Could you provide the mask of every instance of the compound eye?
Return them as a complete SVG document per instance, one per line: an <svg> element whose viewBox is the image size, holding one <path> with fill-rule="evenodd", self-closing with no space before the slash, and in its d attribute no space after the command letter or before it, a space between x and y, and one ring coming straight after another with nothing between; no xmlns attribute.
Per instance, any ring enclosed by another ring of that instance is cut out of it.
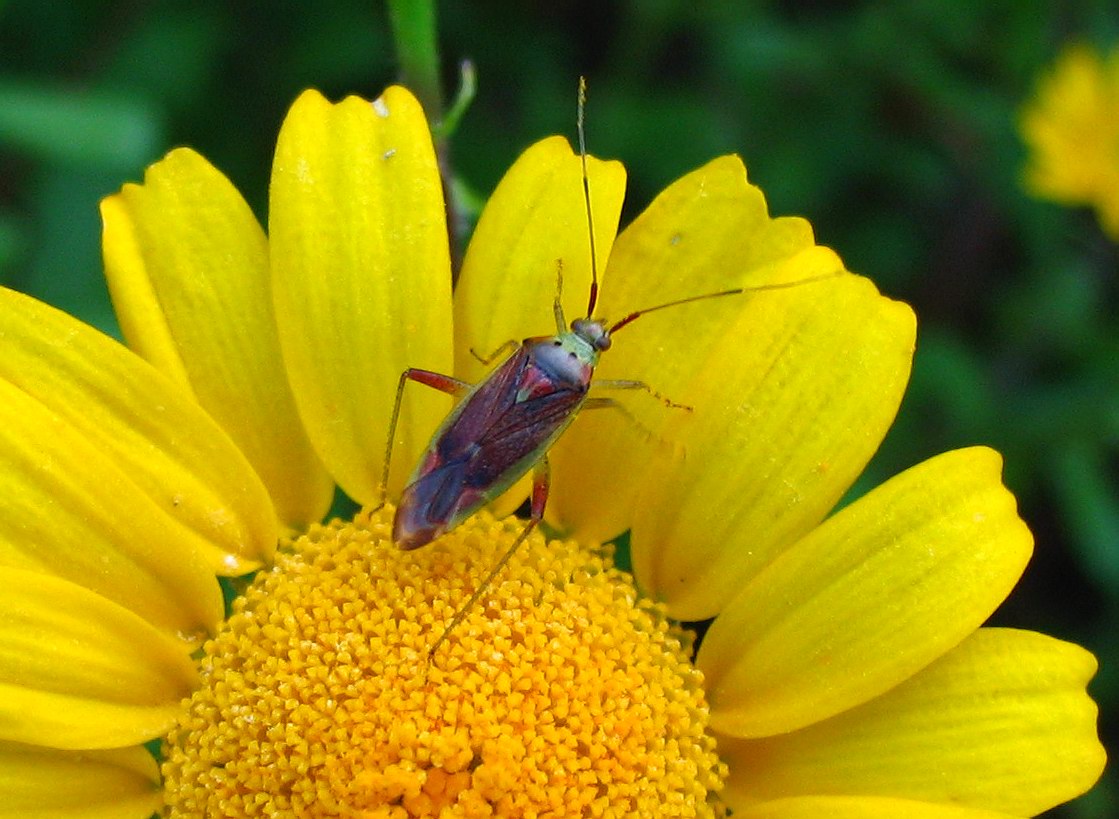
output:
<svg viewBox="0 0 1119 819"><path fill-rule="evenodd" d="M611 346L612 342L610 336L605 334L595 340L595 345L598 350L603 351L608 350Z"/></svg>

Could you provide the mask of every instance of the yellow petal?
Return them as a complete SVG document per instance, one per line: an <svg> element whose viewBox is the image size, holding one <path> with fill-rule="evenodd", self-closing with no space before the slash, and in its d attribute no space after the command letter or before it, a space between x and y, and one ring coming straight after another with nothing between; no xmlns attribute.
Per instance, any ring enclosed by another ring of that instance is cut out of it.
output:
<svg viewBox="0 0 1119 819"><path fill-rule="evenodd" d="M6 590L0 601L0 739L67 749L122 747L147 741L167 731L180 713L181 700L189 695L197 677L194 665L173 637L159 631L134 613L76 584L48 575L0 567L0 586Z"/></svg>
<svg viewBox="0 0 1119 819"><path fill-rule="evenodd" d="M764 281L773 262L812 244L811 230L802 219L770 219L761 190L749 184L740 158L726 155L675 181L620 235L608 261L599 315L616 321L634 311L674 300ZM634 418L613 410L586 412L556 447L551 458L554 477L549 519L558 528L589 540L607 540L630 526L633 501L652 448L674 442L658 442L653 433L675 412L642 391L602 391L595 394L612 397ZM653 313L622 329L602 359L595 378L641 380L675 402L692 403L685 386L714 342L742 307L742 299L730 297Z"/></svg>
<svg viewBox="0 0 1119 819"><path fill-rule="evenodd" d="M1102 772L1105 756L1096 736L1097 709L1084 690L1096 669L1095 659L1081 648L1036 633L1006 629L981 629L936 663L883 696L832 719L789 734L758 740L720 738L719 749L731 768L725 796L735 809L768 799L805 795L855 795L895 797L1033 816L1087 791Z"/></svg>
<svg viewBox="0 0 1119 819"><path fill-rule="evenodd" d="M126 185L119 194L102 201L104 260L114 304L128 343L159 368L181 382L234 439L268 487L280 521L298 531L323 517L333 497L333 484L311 447L298 416L282 363L272 305L266 237L246 203L226 177L190 149L176 149L146 171L144 185Z"/></svg>
<svg viewBox="0 0 1119 819"><path fill-rule="evenodd" d="M47 572L69 579L120 603L168 632L193 640L214 631L223 614L221 595L214 577L197 550L193 536L143 495L125 472L61 418L8 382L0 379L0 564Z"/></svg>
<svg viewBox="0 0 1119 819"><path fill-rule="evenodd" d="M275 304L282 349L300 413L314 446L336 480L351 497L364 504L380 501L379 487L397 378L407 366L449 372L451 365L450 260L440 176L428 126L417 100L404 88L392 87L373 103L353 97L333 106L315 91L305 92L293 105L279 135L272 175L269 228ZM405 402L393 455L393 487L398 488L451 402L422 396Z"/></svg>
<svg viewBox="0 0 1119 819"><path fill-rule="evenodd" d="M693 413L677 412L660 434L683 452L661 445L644 476L633 529L633 557L636 577L654 598L665 601L674 617L684 620L703 619L719 613L744 584L790 544L819 523L863 469L893 419L909 376L916 324L909 306L883 298L867 279L845 274L787 289L755 293L746 298L734 324L722 335L701 372L678 396L694 407ZM810 248L779 266L773 281L797 281L842 270L842 263L829 250Z"/></svg>
<svg viewBox="0 0 1119 819"><path fill-rule="evenodd" d="M724 733L742 737L765 736L796 729L826 718L879 695L938 658L981 625L1013 588L1031 555L1032 535L1017 515L1015 499L1001 484L1001 457L991 449L975 448L943 454L903 473L838 513L767 566L722 611L707 633L696 661L707 677L713 727Z"/></svg>
<svg viewBox="0 0 1119 819"><path fill-rule="evenodd" d="M591 278L590 243L580 160L563 137L553 136L530 146L509 169L488 201L472 237L455 291L456 377L474 384L484 378L500 359L485 367L476 356L486 358L509 341L517 343L528 337L551 335L557 331L553 308L557 283L557 266L562 265L564 314L567 322L586 315ZM615 237L625 191L626 173L621 163L587 157L587 168L599 274L603 271ZM494 508L498 515L511 513L527 495L528 480L519 482Z"/></svg>
<svg viewBox="0 0 1119 819"><path fill-rule="evenodd" d="M1083 204L1095 207L1105 230L1114 238L1119 238L1119 167L1115 147L1119 142L1119 119L1114 115L1119 106L1119 50L1113 50L1106 58L1093 48L1082 43L1073 43L1065 48L1050 71L1038 84L1036 95L1020 114L1020 130L1030 150L1024 180L1027 188L1040 197L1067 204Z"/></svg>
<svg viewBox="0 0 1119 819"><path fill-rule="evenodd" d="M147 819L163 805L158 763L146 749L139 746L119 749L90 751L64 751L21 744L0 742L0 816L22 819Z"/></svg>
<svg viewBox="0 0 1119 819"><path fill-rule="evenodd" d="M735 819L831 819L1016 819L1009 814L972 808L884 797L806 796L773 800L741 809L736 809L734 815Z"/></svg>
<svg viewBox="0 0 1119 819"><path fill-rule="evenodd" d="M164 376L117 343L63 313L13 291L0 289L0 338L4 338L4 352L0 359L0 376L42 404L84 438L131 481L148 502L136 507L139 524L131 535L128 517L134 511L107 488L99 488L96 472L74 454L64 459L78 474L64 475L56 469L56 478L87 483L91 495L82 502L103 509L94 519L115 518L121 527L121 536L138 541L148 527L157 527L163 539L135 545L136 549L199 551L215 573L237 575L253 569L272 554L277 536L275 515L263 485L240 452L207 414ZM73 521L82 531L103 525ZM150 503L170 519L160 524ZM49 526L50 505L38 510L49 517L40 525ZM47 436L54 421L44 421ZM18 484L20 475L4 475Z"/></svg>
<svg viewBox="0 0 1119 819"><path fill-rule="evenodd" d="M521 155L505 175L487 203L469 246L455 291L456 376L474 383L488 372L471 352L471 348L484 357L506 342L556 333L553 307L557 281L557 265L562 264L564 313L568 322L586 315L591 278L590 245L580 162L564 138L556 136L535 143ZM615 237L625 190L626 175L622 164L588 157L588 172L599 274L603 271Z"/></svg>

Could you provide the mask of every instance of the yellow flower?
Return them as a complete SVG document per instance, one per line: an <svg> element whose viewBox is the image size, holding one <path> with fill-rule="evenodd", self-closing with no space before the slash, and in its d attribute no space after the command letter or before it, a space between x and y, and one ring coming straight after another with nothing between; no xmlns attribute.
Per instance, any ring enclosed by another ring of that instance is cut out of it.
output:
<svg viewBox="0 0 1119 819"><path fill-rule="evenodd" d="M1035 633L980 627L1021 575L1033 545L990 449L952 451L911 469L828 518L891 424L909 375L915 318L816 244L805 220L772 217L737 157L722 157L676 181L617 237L625 177L619 163L588 161L605 316L700 293L840 273L802 286L707 301L648 315L621 330L597 373L604 379L638 378L691 410L673 409L640 390L622 396L628 412L585 412L553 450L548 522L566 540L531 538L433 656L427 652L522 524L482 514L423 549L403 553L390 543L391 507L376 509L394 386L408 365L481 378L473 355L551 328L557 260L563 261L566 315L584 313L591 272L578 156L558 137L532 145L503 179L479 222L452 299L443 197L428 126L410 93L393 87L373 104L354 98L332 106L314 91L298 99L279 134L266 236L230 183L193 151L178 149L103 204L105 261L115 306L134 354L61 313L11 291L0 291L0 583L0 804L22 815L144 817L156 809L175 816L665 815L773 817L1030 816L1086 791L1104 766L1087 685L1096 663L1083 649ZM449 400L410 388L394 448L389 497L396 497ZM369 509L351 520L320 525L335 483ZM261 567L225 620L215 575L234 577ZM630 529L635 579L613 567L607 540ZM715 618L697 650L679 621ZM141 743L163 736L161 768Z"/></svg>
<svg viewBox="0 0 1119 819"><path fill-rule="evenodd" d="M1028 103L1021 114L1020 127L1030 152L1026 175L1026 186L1038 197L1069 205L1085 205L1095 208L1105 230L1112 238L1119 239L1119 47L1105 58L1089 46L1075 44L1067 47L1057 59L1052 71L1040 80L1035 98Z"/></svg>

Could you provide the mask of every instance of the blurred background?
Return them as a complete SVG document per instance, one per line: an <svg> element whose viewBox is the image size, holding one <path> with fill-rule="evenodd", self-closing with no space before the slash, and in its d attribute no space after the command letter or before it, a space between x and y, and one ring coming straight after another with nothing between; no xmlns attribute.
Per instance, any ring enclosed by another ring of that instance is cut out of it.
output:
<svg viewBox="0 0 1119 819"><path fill-rule="evenodd" d="M460 184L483 201L520 150L547 133L573 134L576 77L589 77L588 137L593 154L624 160L629 172L628 218L636 214L667 183L721 153L738 152L776 215L804 215L850 267L917 309L921 331L911 386L895 427L860 485L864 488L945 449L985 442L1006 455L1006 477L1037 540L1033 564L995 622L1047 632L1089 647L1102 662L1092 692L1101 706L1104 745L1119 749L1119 244L1105 235L1092 212L1033 200L1020 185L1026 152L1016 127L1018 112L1064 43L1078 39L1106 50L1119 41L1119 7L1111 0L951 2L750 2L711 5L667 2L508 2L439 4L443 73L449 96L458 85L458 62L469 57L477 67L477 95L451 142L451 160ZM224 2L0 0L0 284L23 290L116 334L101 270L98 202L177 144L197 148L232 179L263 219L274 139L285 111L300 90L313 85L334 99L351 92L373 97L399 74L387 13L377 2ZM1113 768L1090 795L1050 814L1063 817L1119 817L1119 785Z"/></svg>

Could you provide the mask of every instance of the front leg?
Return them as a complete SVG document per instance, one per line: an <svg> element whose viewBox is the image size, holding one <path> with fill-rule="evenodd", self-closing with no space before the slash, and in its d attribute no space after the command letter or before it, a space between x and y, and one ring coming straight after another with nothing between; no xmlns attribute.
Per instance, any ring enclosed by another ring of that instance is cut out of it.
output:
<svg viewBox="0 0 1119 819"><path fill-rule="evenodd" d="M398 383L391 417L380 485L381 501L377 508L383 507L386 499L392 452L395 440L395 433L399 418L405 384L410 380L425 385L456 397L460 397L470 390L472 385L449 376L431 371L415 368L408 368L401 373Z"/></svg>

